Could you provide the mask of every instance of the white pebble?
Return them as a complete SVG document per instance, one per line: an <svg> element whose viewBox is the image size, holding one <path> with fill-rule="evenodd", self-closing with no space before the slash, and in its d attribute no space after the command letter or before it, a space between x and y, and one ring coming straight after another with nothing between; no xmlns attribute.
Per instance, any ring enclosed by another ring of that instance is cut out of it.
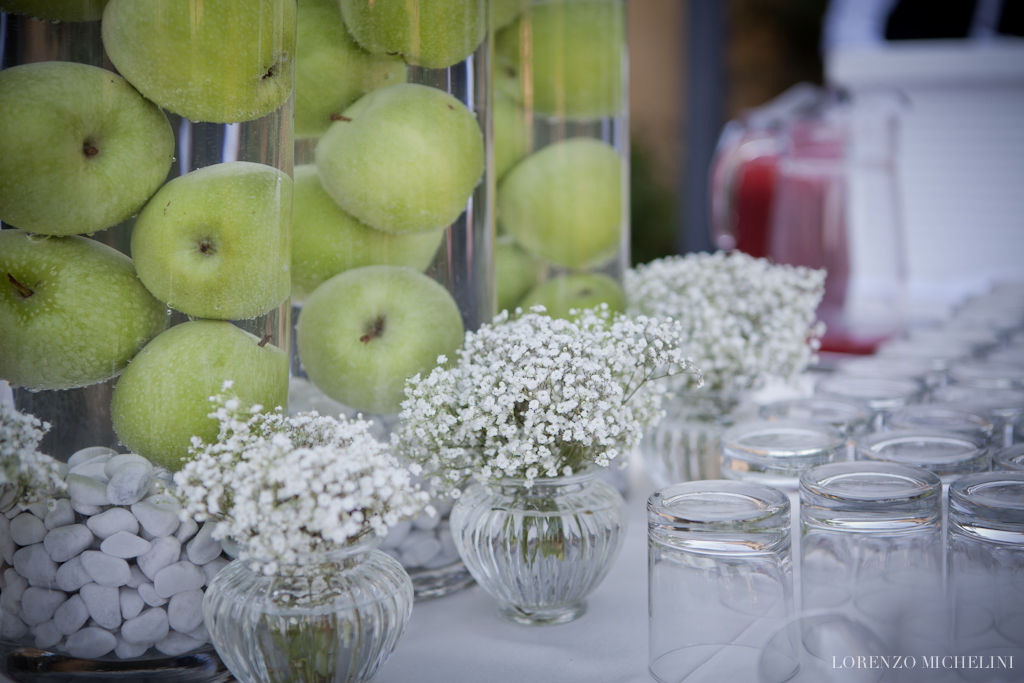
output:
<svg viewBox="0 0 1024 683"><path fill-rule="evenodd" d="M78 590L83 586L93 581L90 575L85 569L81 561L81 556L76 556L61 565L56 572L56 585L62 590L69 592Z"/></svg>
<svg viewBox="0 0 1024 683"><path fill-rule="evenodd" d="M150 645L146 643L136 644L129 643L120 636L117 636L117 644L114 650L117 657L121 659L133 659L142 656L149 649Z"/></svg>
<svg viewBox="0 0 1024 683"><path fill-rule="evenodd" d="M13 558L13 565L17 572L27 579L31 586L47 588L56 585L57 563L52 560L46 552L41 542L20 549L15 552Z"/></svg>
<svg viewBox="0 0 1024 683"><path fill-rule="evenodd" d="M50 510L45 502L36 502L27 505L25 509L32 514L41 520L43 520Z"/></svg>
<svg viewBox="0 0 1024 683"><path fill-rule="evenodd" d="M35 587L29 587L24 592L21 599L22 607L20 615L22 620L30 626L52 619L55 611L67 600L67 594L61 591Z"/></svg>
<svg viewBox="0 0 1024 683"><path fill-rule="evenodd" d="M191 637L204 643L210 642L210 638L209 633L207 629L204 624L199 624L201 625L187 635Z"/></svg>
<svg viewBox="0 0 1024 683"><path fill-rule="evenodd" d="M222 551L220 541L213 538L212 534L217 524L212 521L207 521L198 532L195 537L187 544L188 556L188 560L197 565L202 565L220 556Z"/></svg>
<svg viewBox="0 0 1024 683"><path fill-rule="evenodd" d="M170 628L176 631L187 634L197 628L203 621L202 605L203 597L203 590L192 590L178 593L171 597L166 608Z"/></svg>
<svg viewBox="0 0 1024 683"><path fill-rule="evenodd" d="M79 503L91 506L107 506L106 483L95 478L76 474L68 474L66 481L68 494L73 504Z"/></svg>
<svg viewBox="0 0 1024 683"><path fill-rule="evenodd" d="M135 618L124 622L121 628L121 637L127 642L133 644L154 643L166 637L169 631L168 621L166 612L161 608L156 607L147 609Z"/></svg>
<svg viewBox="0 0 1024 683"><path fill-rule="evenodd" d="M137 588L142 584L148 582L148 579L142 571L136 564L130 565L131 578L126 585L131 588Z"/></svg>
<svg viewBox="0 0 1024 683"><path fill-rule="evenodd" d="M55 611L53 618L54 623L60 632L65 636L70 635L83 627L89 618L89 613L84 601L80 594L73 595Z"/></svg>
<svg viewBox="0 0 1024 683"><path fill-rule="evenodd" d="M136 589L122 586L119 590L119 598L121 614L124 619L133 619L139 615L146 605Z"/></svg>
<svg viewBox="0 0 1024 683"><path fill-rule="evenodd" d="M131 506L131 511L145 530L156 537L164 537L173 534L179 524L178 510L176 505L162 504L164 496L152 496L147 499L136 503ZM161 500L161 503L154 503L155 500Z"/></svg>
<svg viewBox="0 0 1024 683"><path fill-rule="evenodd" d="M219 572L231 562L227 558L219 557L201 566L203 570L206 580L205 585L208 586L216 575Z"/></svg>
<svg viewBox="0 0 1024 683"><path fill-rule="evenodd" d="M79 592L89 612L90 617L100 626L110 629L116 629L121 625L122 621L118 588L92 583L82 587Z"/></svg>
<svg viewBox="0 0 1024 683"><path fill-rule="evenodd" d="M189 518L181 522L174 534L175 538L182 544L186 544L189 540L193 538L198 531L199 526L193 519Z"/></svg>
<svg viewBox="0 0 1024 683"><path fill-rule="evenodd" d="M50 558L59 563L65 562L78 555L89 548L94 540L94 536L87 526L83 524L74 524L58 527L48 532L43 540L43 545Z"/></svg>
<svg viewBox="0 0 1024 683"><path fill-rule="evenodd" d="M9 527L10 521L6 516L0 515L0 555L6 564L13 564L13 556L16 550L14 542L10 535L10 531Z"/></svg>
<svg viewBox="0 0 1024 683"><path fill-rule="evenodd" d="M28 627L20 618L13 616L3 616L0 619L0 637L9 640L17 640L23 638L28 632Z"/></svg>
<svg viewBox="0 0 1024 683"><path fill-rule="evenodd" d="M428 569L434 569L446 566L454 562L459 559L459 555L454 543L449 529L446 524L437 530L437 538L441 545L441 550L436 557L423 565Z"/></svg>
<svg viewBox="0 0 1024 683"><path fill-rule="evenodd" d="M70 500L63 498L54 501L53 508L49 510L44 520L44 525L47 530L74 524L75 520L75 514Z"/></svg>
<svg viewBox="0 0 1024 683"><path fill-rule="evenodd" d="M229 538L223 538L221 542L222 549L225 554L232 559L237 559L239 554L239 547L236 541Z"/></svg>
<svg viewBox="0 0 1024 683"><path fill-rule="evenodd" d="M67 637L65 648L68 653L74 657L82 659L94 659L104 656L113 650L116 645L116 637L108 631L95 627L86 627Z"/></svg>
<svg viewBox="0 0 1024 683"><path fill-rule="evenodd" d="M109 537L102 542L100 549L104 554L123 559L130 559L149 552L152 548L152 543L125 531L121 531Z"/></svg>
<svg viewBox="0 0 1024 683"><path fill-rule="evenodd" d="M3 572L5 584L3 591L0 594L0 601L9 600L20 602L22 594L29 585L28 580L23 577L13 568L8 568ZM16 611L8 611L15 614L20 610L20 604Z"/></svg>
<svg viewBox="0 0 1024 683"><path fill-rule="evenodd" d="M105 463L105 474L109 480L121 465L128 463L140 463L146 466L151 475L153 471L153 467L149 460L138 454L121 454L114 456Z"/></svg>
<svg viewBox="0 0 1024 683"><path fill-rule="evenodd" d="M105 447L91 447L78 451L68 458L67 464L69 468L73 468L81 464L91 460L97 460L102 463L108 461L118 453L112 449Z"/></svg>
<svg viewBox="0 0 1024 683"><path fill-rule="evenodd" d="M139 530L139 525L132 513L123 508L113 508L91 517L86 521L87 525L99 539L105 539L120 531L137 534Z"/></svg>
<svg viewBox="0 0 1024 683"><path fill-rule="evenodd" d="M107 501L114 505L130 505L140 501L148 493L152 469L148 463L126 462L116 469L108 482L106 491Z"/></svg>
<svg viewBox="0 0 1024 683"><path fill-rule="evenodd" d="M105 462L95 459L94 460L81 464L69 470L69 474L85 477L93 478L104 483L108 481L109 477L105 474Z"/></svg>
<svg viewBox="0 0 1024 683"><path fill-rule="evenodd" d="M154 580L159 571L177 561L181 550L181 545L176 538L171 536L155 539L151 543L152 547L149 552L139 556L136 561L143 572L150 580Z"/></svg>
<svg viewBox="0 0 1024 683"><path fill-rule="evenodd" d="M99 551L89 550L81 554L82 565L96 584L103 586L115 588L126 584L131 578L131 573L127 562L123 559L107 555Z"/></svg>
<svg viewBox="0 0 1024 683"><path fill-rule="evenodd" d="M418 530L410 533L401 546L401 562L404 566L413 567L424 565L440 553L441 549L441 544L433 533Z"/></svg>
<svg viewBox="0 0 1024 683"><path fill-rule="evenodd" d="M433 516L423 513L412 520L412 527L419 530L432 530L436 528L440 522L440 515L434 514Z"/></svg>
<svg viewBox="0 0 1024 683"><path fill-rule="evenodd" d="M79 501L72 500L71 504L74 511L84 516L89 517L102 513L106 508L105 506L101 506L89 504Z"/></svg>
<svg viewBox="0 0 1024 683"><path fill-rule="evenodd" d="M17 507L12 507L4 512L4 516L9 520L21 513L23 511Z"/></svg>
<svg viewBox="0 0 1024 683"><path fill-rule="evenodd" d="M20 546L27 546L42 542L47 532L44 522L34 515L28 512L24 512L11 520L9 532L14 542Z"/></svg>
<svg viewBox="0 0 1024 683"><path fill-rule="evenodd" d="M153 583L143 583L137 589L140 596L146 604L155 607L160 607L167 604L168 600L157 595Z"/></svg>
<svg viewBox="0 0 1024 683"><path fill-rule="evenodd" d="M53 620L49 620L35 626L32 633L35 637L35 644L37 648L42 649L50 648L60 642L63 634L58 630Z"/></svg>
<svg viewBox="0 0 1024 683"><path fill-rule="evenodd" d="M408 534L411 528L411 522L408 520L403 520L389 529L388 534L382 541L379 548L383 550L397 548L402 541Z"/></svg>
<svg viewBox="0 0 1024 683"><path fill-rule="evenodd" d="M177 656L191 651L198 648L204 644L203 642L192 638L186 634L175 632L171 632L164 638L155 644L156 649L162 653L169 656Z"/></svg>
<svg viewBox="0 0 1024 683"><path fill-rule="evenodd" d="M205 575L200 567L188 561L181 561L170 565L159 571L154 578L154 587L158 596L168 598L180 592L201 589L205 582Z"/></svg>

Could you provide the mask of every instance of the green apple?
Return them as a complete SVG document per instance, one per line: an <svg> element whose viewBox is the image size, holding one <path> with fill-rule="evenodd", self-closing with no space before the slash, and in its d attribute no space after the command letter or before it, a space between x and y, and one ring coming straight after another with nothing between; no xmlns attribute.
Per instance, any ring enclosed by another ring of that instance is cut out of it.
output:
<svg viewBox="0 0 1024 683"><path fill-rule="evenodd" d="M564 0L536 4L521 14L515 22L500 31L495 38L496 69L508 69L519 78L501 80L500 85L518 85L510 95L527 108L549 116L576 119L590 119L619 114L623 104L623 72L625 64L625 27L624 4L613 0Z"/></svg>
<svg viewBox="0 0 1024 683"><path fill-rule="evenodd" d="M115 73L96 67L68 62L44 62L17 66L0 71L0 221L30 232L53 235L92 233L122 222L137 212L165 180L174 156L174 136L165 115Z"/></svg>
<svg viewBox="0 0 1024 683"><path fill-rule="evenodd" d="M439 355L451 357L463 341L464 329L458 306L445 288L427 276L408 268L393 266L369 266L346 271L325 282L306 301L297 322L297 340L299 357L311 381L328 396L354 409L375 414L398 413L403 398L406 379L418 373L427 373L435 366Z"/></svg>
<svg viewBox="0 0 1024 683"><path fill-rule="evenodd" d="M366 226L342 210L322 188L315 165L295 166L295 175L292 238L292 294L295 301L303 300L324 281L345 270L372 265L400 265L423 271L429 266L444 235L444 230L397 235L382 232Z"/></svg>
<svg viewBox="0 0 1024 683"><path fill-rule="evenodd" d="M218 423L207 416L211 411L209 397L222 391L225 380L233 380L232 391L244 405L259 404L267 411L287 404L289 362L287 352L224 321L199 320L177 325L159 335L134 358L116 384L111 404L114 429L120 441L132 451L173 471L180 469L194 434L208 443L217 439Z"/></svg>
<svg viewBox="0 0 1024 683"><path fill-rule="evenodd" d="M385 55L373 55L360 48L350 37L343 23L338 0L298 0L295 76L295 137L300 138L321 136L346 108L367 92L406 80L406 66L399 58Z"/></svg>
<svg viewBox="0 0 1024 683"><path fill-rule="evenodd" d="M101 243L81 237L42 237L15 230L0 230L0 379L31 390L65 389L86 386L115 377L125 368L131 358L167 325L167 310L139 282L130 258Z"/></svg>
<svg viewBox="0 0 1024 683"><path fill-rule="evenodd" d="M572 319L577 316L570 315L570 310L580 310L594 308L603 303L607 304L612 312L624 312L626 308L626 299L623 289L613 278L601 273L576 273L553 278L543 283L525 295L519 304L524 310L539 304L546 307L548 315L554 318Z"/></svg>
<svg viewBox="0 0 1024 683"><path fill-rule="evenodd" d="M463 211L482 174L484 166L483 136L474 115L459 100L436 88L413 84L399 84L370 92L346 110L341 120L333 124L317 145L315 156L322 184L331 197L346 211L366 225L391 233L432 231L450 225Z"/></svg>
<svg viewBox="0 0 1024 683"><path fill-rule="evenodd" d="M515 237L518 243L529 251L556 264L575 269L588 268L607 262L619 251L622 231L622 163L616 151L609 144L588 138L573 138L546 147L520 162L507 174L498 188L497 207L503 228Z"/></svg>
<svg viewBox="0 0 1024 683"><path fill-rule="evenodd" d="M296 7L294 0L241 0L160 2L152 0L108 0L101 25L104 48L119 73L148 98L164 108L193 121L228 123L257 119L281 107L290 97L294 84L292 57L295 51Z"/></svg>
<svg viewBox="0 0 1024 683"><path fill-rule="evenodd" d="M495 29L499 29L509 24L523 11L530 5L531 0L490 0L491 26Z"/></svg>
<svg viewBox="0 0 1024 683"><path fill-rule="evenodd" d="M0 0L0 10L15 14L24 14L39 19L55 21L66 21L70 22L93 21L100 19L107 0Z"/></svg>
<svg viewBox="0 0 1024 683"><path fill-rule="evenodd" d="M253 318L282 303L290 294L290 215L293 183L287 175L270 166L246 162L229 162L201 168L171 181L161 188L137 218L131 238L131 251L141 280L156 297L174 309L194 317L237 320Z"/></svg>
<svg viewBox="0 0 1024 683"><path fill-rule="evenodd" d="M541 276L542 264L537 258L518 247L513 240L504 237L499 239L495 249L495 269L498 311L506 310L514 311L522 297L537 285Z"/></svg>
<svg viewBox="0 0 1024 683"><path fill-rule="evenodd" d="M532 121L528 119L527 113L508 97L500 92L495 92L493 98L493 138L495 165L495 177L500 180L509 169L530 153L532 145Z"/></svg>
<svg viewBox="0 0 1024 683"><path fill-rule="evenodd" d="M486 0L340 0L345 23L353 37L366 50L375 54L399 55L409 64L437 69L444 68L465 60L481 43L486 33Z"/></svg>

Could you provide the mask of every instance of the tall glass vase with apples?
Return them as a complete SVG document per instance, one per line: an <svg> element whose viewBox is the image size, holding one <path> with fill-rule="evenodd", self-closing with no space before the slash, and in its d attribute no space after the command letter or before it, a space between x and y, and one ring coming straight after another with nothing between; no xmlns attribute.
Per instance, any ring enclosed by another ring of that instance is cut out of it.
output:
<svg viewBox="0 0 1024 683"><path fill-rule="evenodd" d="M123 476L97 460L138 468L140 462L114 458L129 451L151 463L160 482L181 467L194 437L211 440L218 434L208 398L229 380L242 401L271 408L287 405L291 281L292 135L296 0L207 1L199 13L188 3L154 3L141 0L94 0L72 3L13 0L3 4L0 97L0 378L13 388L16 407L51 424L39 450L86 469L67 475L79 483L68 487L73 523L94 534L83 522L103 513L115 501L89 497ZM149 643L141 655L137 647L69 652L65 640L31 638L49 621L28 625L26 640L5 639L1 671L20 681L58 670L72 676L120 675L126 678L212 680L228 676L208 645L180 639L177 647ZM117 623L126 622L139 587L139 576L115 586L102 572L90 580L121 595L114 603ZM72 593L47 584L48 599L77 604ZM188 536L184 523L145 542ZM190 577L203 573L198 556L187 560ZM159 508L165 498L137 502ZM111 612L95 622L115 623ZM23 645L48 645L29 651Z"/></svg>
<svg viewBox="0 0 1024 683"><path fill-rule="evenodd" d="M429 371L439 355L452 355L466 331L490 320L494 312L491 226L493 173L486 169L489 42L486 38L488 1L438 2L395 0L298 0L295 113L295 184L291 273L296 345L292 356L291 409L372 416L379 438L386 439L396 423L406 378ZM456 555L444 508L440 517L424 516L396 527L380 547L400 561L413 577L417 598L436 597L466 586L471 578Z"/></svg>

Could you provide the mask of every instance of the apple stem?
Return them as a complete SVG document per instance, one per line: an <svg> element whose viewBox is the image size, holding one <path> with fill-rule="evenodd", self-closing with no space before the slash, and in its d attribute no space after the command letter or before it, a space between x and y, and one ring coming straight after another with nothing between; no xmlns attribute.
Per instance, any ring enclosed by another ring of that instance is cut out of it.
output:
<svg viewBox="0 0 1024 683"><path fill-rule="evenodd" d="M329 119L333 121L338 121L351 122L352 120L351 118L344 116L340 114L330 114Z"/></svg>
<svg viewBox="0 0 1024 683"><path fill-rule="evenodd" d="M366 331L368 332L359 338L362 343L368 343L382 334L385 327L385 320L384 316L378 316L374 321L372 326Z"/></svg>
<svg viewBox="0 0 1024 683"><path fill-rule="evenodd" d="M262 348L272 340L272 334L267 333L258 344L259 347Z"/></svg>
<svg viewBox="0 0 1024 683"><path fill-rule="evenodd" d="M33 295L34 291L21 283L12 275L8 272L7 277L11 284L16 288L23 299L27 299Z"/></svg>

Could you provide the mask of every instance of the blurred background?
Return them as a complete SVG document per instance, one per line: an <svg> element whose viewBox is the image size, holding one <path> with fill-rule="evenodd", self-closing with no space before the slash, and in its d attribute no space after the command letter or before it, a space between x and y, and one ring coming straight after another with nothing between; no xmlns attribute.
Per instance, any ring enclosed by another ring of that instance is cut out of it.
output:
<svg viewBox="0 0 1024 683"><path fill-rule="evenodd" d="M777 161L794 155L794 119L836 122L835 112L844 111L845 136L860 144L859 158L884 158L881 171L861 185L884 184L889 192L885 219L863 209L847 210L842 267L851 268L851 285L870 263L900 281L902 306L911 325L942 319L969 296L987 290L995 281L1024 280L1024 36L1024 0L631 0L628 5L630 57L632 236L632 262L643 263L664 255L733 246L778 260L780 234L731 234L738 228L771 232L773 221L795 234L804 227L778 201L786 186ZM728 158L754 130L768 130L774 147L759 170ZM717 200L726 207L715 219L711 205ZM717 188L712 175L716 163L721 177ZM755 171L762 173L760 190L754 187ZM861 201L851 195L843 200L852 206ZM807 265L837 265L811 259Z"/></svg>

